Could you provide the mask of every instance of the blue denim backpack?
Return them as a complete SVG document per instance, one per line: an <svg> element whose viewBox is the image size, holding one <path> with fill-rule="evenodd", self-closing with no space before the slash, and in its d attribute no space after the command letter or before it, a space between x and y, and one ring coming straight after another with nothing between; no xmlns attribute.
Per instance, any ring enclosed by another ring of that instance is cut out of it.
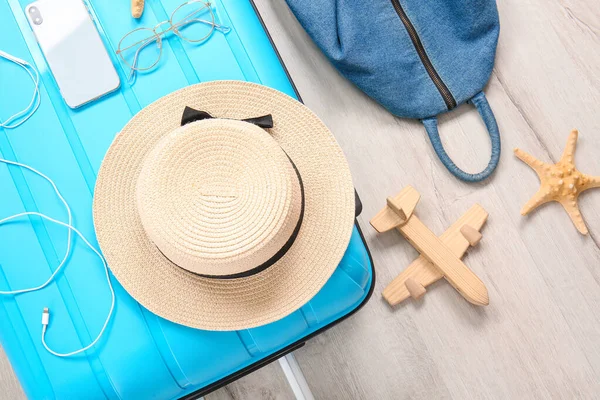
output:
<svg viewBox="0 0 600 400"><path fill-rule="evenodd" d="M492 71L499 32L499 21L495 0L374 0L370 1L340 0L307 1L303 0L286 0L288 4L304 28L340 72L370 96L397 116L422 120L437 155L450 172L463 181L477 182L486 179L497 166L500 155L500 139L498 127L491 109L482 90ZM444 150L438 131L436 116L466 102L474 104L484 121L491 139L491 161L482 172L475 174L466 173L457 167Z"/></svg>

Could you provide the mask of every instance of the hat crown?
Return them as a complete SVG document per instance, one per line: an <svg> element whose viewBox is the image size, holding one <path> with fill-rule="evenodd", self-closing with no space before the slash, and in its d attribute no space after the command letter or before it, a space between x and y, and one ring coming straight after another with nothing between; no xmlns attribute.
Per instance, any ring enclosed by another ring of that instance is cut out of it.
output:
<svg viewBox="0 0 600 400"><path fill-rule="evenodd" d="M247 122L219 119L194 122L179 128L164 136L145 157L137 183L137 206L140 219L148 237L171 262L182 268L201 275L213 277L238 277L258 272L287 245L301 219L302 205L301 181L292 162L268 132Z"/></svg>

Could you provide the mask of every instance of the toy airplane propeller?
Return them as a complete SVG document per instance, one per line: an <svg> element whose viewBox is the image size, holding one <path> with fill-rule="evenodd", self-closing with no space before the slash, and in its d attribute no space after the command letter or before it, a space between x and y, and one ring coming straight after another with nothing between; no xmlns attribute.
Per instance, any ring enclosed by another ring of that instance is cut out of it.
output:
<svg viewBox="0 0 600 400"><path fill-rule="evenodd" d="M479 205L474 205L445 232L439 238L420 221L413 213L421 196L412 186L407 186L396 196L387 198L387 206L369 222L380 233L395 228L422 254L384 289L383 295L390 305L396 305L409 297L420 298L426 291L425 287L444 277L466 300L473 304L482 306L489 305L488 293L484 283L460 260L467 249L478 244L482 237L479 231L487 219L488 213Z"/></svg>

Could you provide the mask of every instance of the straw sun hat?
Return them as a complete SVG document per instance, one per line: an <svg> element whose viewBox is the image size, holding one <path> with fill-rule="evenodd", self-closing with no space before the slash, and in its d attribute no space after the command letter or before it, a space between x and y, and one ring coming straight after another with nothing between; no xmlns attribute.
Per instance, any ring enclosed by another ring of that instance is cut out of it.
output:
<svg viewBox="0 0 600 400"><path fill-rule="evenodd" d="M146 308L164 318L191 327L213 330L235 330L258 326L280 319L301 307L321 289L338 265L348 245L354 222L354 192L349 168L342 152L329 130L309 109L287 95L257 84L233 81L220 81L190 86L160 99L137 114L114 140L101 166L94 195L94 223L99 243L114 275L128 292Z"/></svg>

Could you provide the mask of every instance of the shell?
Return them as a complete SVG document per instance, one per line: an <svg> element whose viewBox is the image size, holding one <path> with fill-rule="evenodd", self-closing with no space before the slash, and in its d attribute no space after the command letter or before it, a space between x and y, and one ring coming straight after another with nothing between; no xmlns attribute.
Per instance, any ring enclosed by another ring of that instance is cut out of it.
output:
<svg viewBox="0 0 600 400"><path fill-rule="evenodd" d="M145 4L145 0L132 0L132 16L135 18L139 18L142 16L144 9Z"/></svg>

